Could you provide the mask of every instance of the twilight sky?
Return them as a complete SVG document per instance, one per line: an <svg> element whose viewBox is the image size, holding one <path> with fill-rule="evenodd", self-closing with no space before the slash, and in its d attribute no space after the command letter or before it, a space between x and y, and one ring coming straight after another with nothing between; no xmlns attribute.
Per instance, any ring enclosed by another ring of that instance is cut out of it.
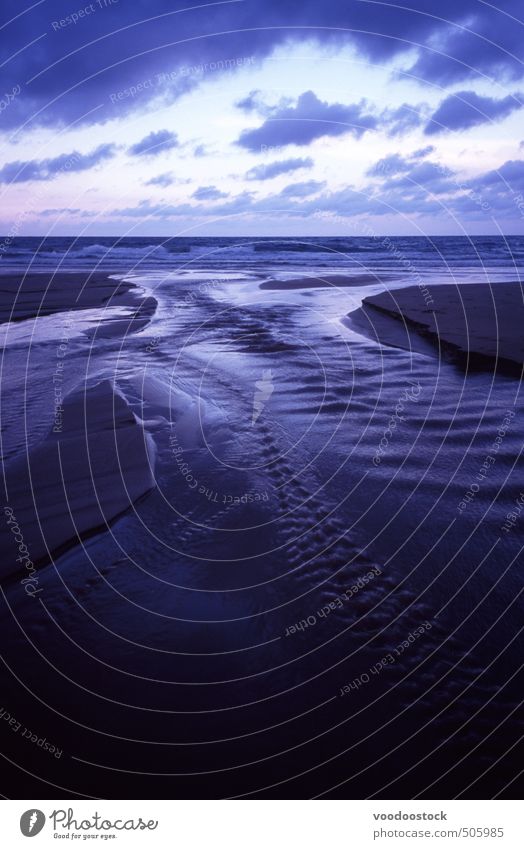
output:
<svg viewBox="0 0 524 849"><path fill-rule="evenodd" d="M480 0L407 0L400 5L374 0L248 0L191 5L163 0L96 0L87 4L73 0L3 0L0 23L2 82L0 92L0 230L2 234L235 235L360 235L368 232L404 234L524 234L524 36L522 0L508 0L494 5Z"/></svg>

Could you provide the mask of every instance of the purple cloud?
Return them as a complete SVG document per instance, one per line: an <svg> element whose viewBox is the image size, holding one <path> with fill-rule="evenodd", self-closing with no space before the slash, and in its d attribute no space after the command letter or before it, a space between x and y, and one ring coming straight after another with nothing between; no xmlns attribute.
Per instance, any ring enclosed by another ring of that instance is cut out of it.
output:
<svg viewBox="0 0 524 849"><path fill-rule="evenodd" d="M476 178L470 182L470 185L476 188L492 186L507 193L514 190L520 191L524 190L524 161L520 160L508 160L499 168L488 172L483 175Z"/></svg>
<svg viewBox="0 0 524 849"><path fill-rule="evenodd" d="M295 106L279 106L272 109L271 114L261 126L255 129L243 131L237 141L239 145L253 151L260 150L264 145L270 147L281 147L293 144L300 146L308 145L316 139L327 136L338 136L350 133L359 139L367 131L376 127L377 119L366 111L368 106L365 101L355 104L328 103L319 99L311 90L300 95Z"/></svg>
<svg viewBox="0 0 524 849"><path fill-rule="evenodd" d="M393 137L398 136L418 127L424 122L428 107L426 103L421 103L414 105L403 103L398 107L384 110L381 116L381 123L386 127L388 135Z"/></svg>
<svg viewBox="0 0 524 849"><path fill-rule="evenodd" d="M176 134L167 130L161 130L156 132L152 132L145 137L140 141L128 148L128 153L133 156L150 155L155 156L179 146L178 138Z"/></svg>
<svg viewBox="0 0 524 849"><path fill-rule="evenodd" d="M263 214L278 211L285 216L306 219L312 215L360 218L364 215L383 216L394 212L414 216L461 216L473 221L485 219L487 209L489 214L510 215L514 213L519 195L514 193L524 191L524 161L508 161L497 171L490 171L472 180L462 182L449 170L435 163L423 162L416 165L407 173L376 188L372 186L360 192L349 185L336 191L321 192L322 184L306 187L315 188L315 197L306 196L306 190L295 193L285 191L257 200L252 193L244 192L210 208L205 204L195 205L184 203L177 206L143 201L134 207L115 210L110 214L119 217L172 219L181 216L201 218L211 214L215 215ZM445 194L445 200L439 201L439 194Z"/></svg>
<svg viewBox="0 0 524 849"><path fill-rule="evenodd" d="M271 179L279 175L301 169L308 169L314 166L313 158L308 157L306 158L290 158L286 160L275 161L267 164L262 164L252 167L245 175L246 180L266 180Z"/></svg>
<svg viewBox="0 0 524 849"><path fill-rule="evenodd" d="M493 4L473 3L467 0L456 3L451 0L439 4L439 16L449 19L448 26L435 24L434 34L439 33L438 49L434 49L435 39L428 50L421 51L417 60L408 72L410 76L440 84L444 86L485 75L497 80L504 79L519 79L523 77L522 50L522 29L519 25L522 9L520 0L508 0L500 10Z"/></svg>
<svg viewBox="0 0 524 849"><path fill-rule="evenodd" d="M169 172L160 174L146 181L145 185L157 185L163 187L167 187L171 185L176 181L173 175Z"/></svg>
<svg viewBox="0 0 524 849"><path fill-rule="evenodd" d="M63 208L52 208L44 209L39 212L39 215L43 217L55 217L63 215L77 215L83 211L79 208L61 207Z"/></svg>
<svg viewBox="0 0 524 849"><path fill-rule="evenodd" d="M2 69L5 92L24 82L21 93L2 116L4 126L15 127L27 119L34 123L61 124L77 120L87 123L99 122L138 108L159 95L170 101L206 80L206 66L218 74L232 72L231 57L267 58L280 45L303 41L305 27L310 39L329 47L351 44L368 60L383 63L414 50L418 56L409 72L426 81L446 84L484 74L499 78L523 78L521 55L521 0L505 0L504 9L476 0L440 0L436 17L434 0L418 0L413 9L385 0L379 8L373 3L348 3L341 0L323 0L322 4L300 0L266 0L263 4L254 2L214 4L213 9L173 9L172 0L156 0L147 7L142 3L114 3L82 18L78 25L61 24L71 12L71 0L52 0L30 6L25 14L20 14L20 0L3 0L2 17L8 23L3 33L9 47L9 60Z"/></svg>
<svg viewBox="0 0 524 849"><path fill-rule="evenodd" d="M423 158L428 155L429 155L435 151L435 147L432 145L427 145L426 147L418 149L411 154L411 159L418 159Z"/></svg>
<svg viewBox="0 0 524 849"><path fill-rule="evenodd" d="M44 181L51 180L62 174L84 171L93 168L101 162L113 157L117 149L115 144L102 144L88 154L81 154L76 151L66 154L62 154L56 157L42 160L16 161L5 164L0 170L0 183L17 183L33 181Z"/></svg>
<svg viewBox="0 0 524 849"><path fill-rule="evenodd" d="M399 153L391 154L379 160L366 171L367 175L373 177L381 177L385 178L392 175L411 171L418 162L418 160L423 159L434 151L434 147L430 145L403 156Z"/></svg>
<svg viewBox="0 0 524 849"><path fill-rule="evenodd" d="M192 197L197 200L210 200L212 201L222 199L228 197L228 194L223 192L219 190L214 186L207 186L203 187L199 187L194 193L193 191Z"/></svg>
<svg viewBox="0 0 524 849"><path fill-rule="evenodd" d="M266 107L262 99L262 93L259 89L250 91L247 96L235 102L236 107L247 113L264 111Z"/></svg>
<svg viewBox="0 0 524 849"><path fill-rule="evenodd" d="M461 91L448 96L439 106L430 119L424 131L427 136L449 131L464 130L483 123L501 120L522 106L522 94L518 93L511 94L502 99L498 99L487 96L481 96L472 91Z"/></svg>
<svg viewBox="0 0 524 849"><path fill-rule="evenodd" d="M319 181L312 180L304 182L298 182L287 186L279 193L279 197L284 198L294 198L307 197L320 191L326 185L325 181Z"/></svg>
<svg viewBox="0 0 524 849"><path fill-rule="evenodd" d="M456 189L456 183L451 179L453 172L449 169L437 163L427 161L417 164L401 177L397 177L386 181L383 185L384 190L390 189L412 191L420 187L427 189L435 194L452 191Z"/></svg>
<svg viewBox="0 0 524 849"><path fill-rule="evenodd" d="M389 175L397 174L403 172L408 171L412 168L412 164L408 159L403 157L399 154L395 153L382 158L367 170L367 175L373 177L385 177Z"/></svg>

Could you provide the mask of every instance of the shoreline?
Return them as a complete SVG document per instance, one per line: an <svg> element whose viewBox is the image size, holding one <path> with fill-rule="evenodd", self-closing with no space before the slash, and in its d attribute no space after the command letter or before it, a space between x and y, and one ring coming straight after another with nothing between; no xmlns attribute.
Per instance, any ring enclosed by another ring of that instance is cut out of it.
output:
<svg viewBox="0 0 524 849"><path fill-rule="evenodd" d="M133 283L111 277L109 272L70 272L61 270L57 272L48 272L12 273L0 274L0 324L21 321L51 315L62 312L77 311L105 306L137 307L137 299L140 289Z"/></svg>
<svg viewBox="0 0 524 849"><path fill-rule="evenodd" d="M358 319L365 316L376 331L374 339L383 344L420 351L418 340L411 341L410 330L431 344L437 355L440 351L466 371L495 371L516 377L521 376L524 364L524 299L519 283L435 285L430 288L435 304L430 309L423 300L417 287L410 287L388 291L364 298L361 308L347 317L350 321L353 315ZM369 309L392 320L391 334L386 324L375 328Z"/></svg>
<svg viewBox="0 0 524 849"><path fill-rule="evenodd" d="M60 377L51 377L55 401L54 423L40 441L3 465L6 508L16 517L19 527L15 541L6 522L0 523L0 551L3 555L0 567L0 579L14 582L19 571L19 555L28 558L34 568L44 566L72 546L79 545L83 539L104 530L154 487L155 444L114 380L102 376L93 382L80 374L77 383L62 398ZM85 274L61 272L56 274L0 275L0 324L31 322L51 315L76 313L81 324L82 311L103 310L94 325L83 330L86 342L93 345L97 338L120 338L141 330L149 324L157 308L157 300L133 283L111 278L107 273ZM37 574L25 585L27 594L37 581Z"/></svg>
<svg viewBox="0 0 524 849"><path fill-rule="evenodd" d="M258 285L260 290L290 291L300 289L347 288L374 285L379 286L386 280L397 281L399 277L391 274L383 275L379 279L376 274L370 273L354 275L329 273L325 274L317 273L310 276L295 277L282 280L271 278Z"/></svg>
<svg viewBox="0 0 524 849"><path fill-rule="evenodd" d="M138 500L155 486L154 474L155 449L153 440L131 409L125 397L107 378L89 387L84 386L68 395L64 400L60 423L51 428L44 440L23 456L6 465L4 469L5 490L8 496L6 507L16 516L21 540L14 540L5 521L0 526L0 550L2 554L1 579L13 579L21 569L16 566L17 543L23 557L27 555L34 566L41 566L91 534L104 530Z"/></svg>

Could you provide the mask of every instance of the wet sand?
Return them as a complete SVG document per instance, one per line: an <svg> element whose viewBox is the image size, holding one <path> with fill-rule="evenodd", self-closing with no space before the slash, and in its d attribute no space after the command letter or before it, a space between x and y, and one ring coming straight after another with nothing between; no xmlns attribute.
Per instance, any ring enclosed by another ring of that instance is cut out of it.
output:
<svg viewBox="0 0 524 849"><path fill-rule="evenodd" d="M325 288L340 288L355 287L369 285L376 285L382 281L373 274L363 274L350 276L339 274L328 274L326 275L318 274L314 276L304 276L282 280L267 280L262 283L259 288L263 290L271 290L286 291L298 289ZM388 275L388 279L397 279L392 277Z"/></svg>
<svg viewBox="0 0 524 849"><path fill-rule="evenodd" d="M15 535L12 523L2 523L0 530L1 578L20 573L22 578L27 564L16 560L27 551L31 561L36 564L48 561L52 555L80 542L85 535L97 529L106 529L110 522L154 486L153 472L154 450L152 439L144 430L122 395L114 389L109 379L94 386L80 390L65 399L47 439L23 457L8 465L4 471L10 514L14 514L19 531Z"/></svg>
<svg viewBox="0 0 524 849"><path fill-rule="evenodd" d="M87 309L104 305L117 306L136 306L136 287L131 283L113 279L106 273L98 272L90 273L71 273L57 272L55 273L37 273L0 275L0 323L22 320L66 311Z"/></svg>
<svg viewBox="0 0 524 849"><path fill-rule="evenodd" d="M355 317L362 327L364 318L373 326L373 313L388 316L399 322L398 327L389 329L381 322L374 329L380 342L406 348L413 347L408 341L413 338L412 329L467 370L497 370L519 376L524 362L524 297L519 283L498 283L491 286L487 284L437 285L430 287L431 298L424 298L419 288L414 287L384 292L364 299L362 308Z"/></svg>
<svg viewBox="0 0 524 849"><path fill-rule="evenodd" d="M154 444L122 394L109 379L84 381L79 373L77 386L62 397L61 383L50 382L49 391L56 396L53 422L46 436L35 446L27 447L21 456L2 465L7 508L6 521L0 524L0 578L24 574L27 564L41 564L97 529L102 529L153 487ZM32 320L58 313L103 308L98 322L85 331L87 337L117 337L141 330L149 323L157 305L156 299L146 296L132 284L112 279L106 274L58 273L44 274L11 275L0 278L0 322ZM113 310L104 318L105 306L122 307L121 317Z"/></svg>
<svg viewBox="0 0 524 849"><path fill-rule="evenodd" d="M4 585L2 705L65 751L59 762L10 732L4 753L11 759L10 793L37 799L62 792L111 797L116 784L124 798L267 796L310 798L321 793L362 798L449 798L461 794L484 798L511 792L521 769L522 700L521 575L516 565L521 543L519 529L500 531L520 492L521 400L476 495L462 514L458 508L515 404L515 382L482 374L467 376L436 360L438 348L409 323L409 339L424 343L433 356L413 355L347 331L339 320L361 297L381 289L277 293L259 292L257 277L245 299L235 283L211 295L188 276L185 282L163 281L154 328L122 337L128 310L85 310L108 318L98 325L80 312L71 317L82 328L68 343L61 433L49 433L57 338L43 333L29 346L9 344L4 362L3 411L10 411L8 435L23 475L29 426L29 457L46 536L61 548L60 512L68 529L76 534L68 509L87 541L65 540L63 553L31 575L11 524L5 558L16 570ZM18 496L15 470L9 503L31 556L39 549L31 495ZM144 498L137 495L148 482L141 419L156 443L156 486ZM367 306L380 325L404 331L404 322ZM52 502L61 484L54 461L61 456L68 499ZM107 531L104 523L123 503L124 511ZM115 337L98 339L116 317ZM35 321L59 329L61 317ZM94 484L86 464L92 456ZM82 532L82 520L97 530ZM87 324L96 335L84 338Z"/></svg>

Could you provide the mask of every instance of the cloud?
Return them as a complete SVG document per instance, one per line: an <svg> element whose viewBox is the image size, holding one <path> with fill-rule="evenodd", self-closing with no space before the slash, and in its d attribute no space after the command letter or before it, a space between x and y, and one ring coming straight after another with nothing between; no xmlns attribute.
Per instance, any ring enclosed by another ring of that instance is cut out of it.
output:
<svg viewBox="0 0 524 849"><path fill-rule="evenodd" d="M338 218L360 219L364 216L404 215L411 219L419 217L440 221L456 217L465 224L482 220L490 223L492 214L514 216L520 192L524 191L524 160L508 161L499 169L482 174L472 180L462 182L451 170L432 162L416 162L416 151L408 156L414 166L396 178L387 180L379 186L373 185L359 190L352 186L347 186L334 191L320 191L326 187L321 183L293 184L280 192L258 200L251 192L243 192L211 207L207 203L174 205L158 204L146 199L134 207L113 210L110 215L122 218L146 219L150 218L167 219L184 217L196 220L208 217L243 215L254 217L270 214L273 220L278 216L304 221L314 216L329 221L333 216L336 224Z"/></svg>
<svg viewBox="0 0 524 849"><path fill-rule="evenodd" d="M418 159L423 158L428 155L435 151L435 147L433 145L429 145L425 147L418 149L411 154L411 159Z"/></svg>
<svg viewBox="0 0 524 849"><path fill-rule="evenodd" d="M396 153L387 156L379 160L366 171L367 175L373 177L384 177L388 175L395 174L410 170L413 164L407 159Z"/></svg>
<svg viewBox="0 0 524 849"><path fill-rule="evenodd" d="M245 175L245 179L250 181L255 180L266 180L271 179L279 175L301 169L308 169L314 166L313 158L308 157L306 158L291 158L258 165L251 168Z"/></svg>
<svg viewBox="0 0 524 849"><path fill-rule="evenodd" d="M247 96L235 102L236 107L247 113L254 112L254 111L259 112L265 110L265 105L262 100L262 93L259 89L250 91Z"/></svg>
<svg viewBox="0 0 524 849"><path fill-rule="evenodd" d="M285 198L292 197L307 197L320 191L326 185L325 181L319 182L321 181L310 180L312 181L300 182L288 185L279 193L279 197Z"/></svg>
<svg viewBox="0 0 524 849"><path fill-rule="evenodd" d="M381 123L386 129L388 135L393 137L401 135L419 127L425 121L425 117L429 110L427 103L421 103L413 105L407 103L403 103L399 107L384 110L381 115Z"/></svg>
<svg viewBox="0 0 524 849"><path fill-rule="evenodd" d="M169 172L165 172L167 173L160 174L146 181L145 185L157 185L163 187L167 187L171 185L176 182L176 178Z"/></svg>
<svg viewBox="0 0 524 849"><path fill-rule="evenodd" d="M408 199L403 192L383 198L381 193L374 195L359 191L351 187L346 187L337 191L329 192L309 198L282 196L281 192L256 201L250 193L244 192L223 203L210 207L205 204L192 206L188 204L175 205L153 204L149 201L143 201L134 207L113 210L110 214L118 218L128 218L145 219L149 218L168 219L184 216L195 220L208 217L243 215L254 216L264 214L278 215L303 220L312 216L333 216L348 218L356 216L371 215L379 216L391 214L392 208L410 215L422 214L429 215L441 211L440 203L427 192L420 191L415 199Z"/></svg>
<svg viewBox="0 0 524 849"><path fill-rule="evenodd" d="M150 199L146 199L139 202L137 206L133 207L119 208L113 209L108 216L113 216L118 218L125 217L144 219L151 217L156 218L167 218L175 215L187 213L191 208L190 204L185 204L178 207L160 203L152 203Z"/></svg>
<svg viewBox="0 0 524 849"><path fill-rule="evenodd" d="M403 158L398 154L393 155L398 167L395 176L389 176L392 172L382 174L379 167L375 176L386 176L378 188L371 186L367 191L369 198L380 199L397 212L404 212L408 215L426 215L432 212L440 218L454 216L465 223L484 220L489 228L492 224L491 217L497 215L514 219L519 213L519 201L524 191L524 160L507 160L500 168L488 171L471 179L464 179L445 166L426 160L417 162L416 153Z"/></svg>
<svg viewBox="0 0 524 849"><path fill-rule="evenodd" d="M449 26L435 25L427 35L429 49L420 51L419 57L409 69L408 74L444 86L485 75L498 81L503 80L522 79L524 71L521 56L522 34L521 28L517 23L521 16L522 8L520 0L508 0L500 10L493 5L474 3L468 0L453 4L453 0L447 0L439 5L439 15L443 18L449 17ZM453 22L464 25L453 27Z"/></svg>
<svg viewBox="0 0 524 849"><path fill-rule="evenodd" d="M150 155L155 156L179 146L178 138L176 134L167 130L160 130L149 134L140 141L128 148L128 153L133 156Z"/></svg>
<svg viewBox="0 0 524 849"><path fill-rule="evenodd" d="M472 180L470 184L473 188L491 187L495 187L507 193L510 191L520 191L524 190L524 161L520 160L508 160L498 169L492 170Z"/></svg>
<svg viewBox="0 0 524 849"><path fill-rule="evenodd" d="M374 184L367 188L367 194L376 198L380 197L391 207L399 211L411 211L415 214L422 209L427 210L427 204L432 203L436 195L454 195L460 188L460 184L450 169L438 163L424 158L434 150L431 145L426 148L417 150L404 156L398 153L392 154L380 160L368 169L367 175L380 180L380 184Z"/></svg>
<svg viewBox="0 0 524 849"><path fill-rule="evenodd" d="M327 136L338 136L350 133L359 139L367 131L376 127L377 118L368 113L366 101L362 100L357 104L328 103L319 99L312 91L305 91L298 99L295 106L279 105L272 110L270 115L260 127L243 131L237 141L240 146L252 151L260 151L263 146L272 147L282 147L293 144L300 146L308 145L316 139Z"/></svg>
<svg viewBox="0 0 524 849"><path fill-rule="evenodd" d="M382 129L391 137L399 136L423 125L429 117L430 107L425 103L412 104L404 103L395 108L388 108L379 113L373 112L370 104L364 100L354 104L329 103L322 101L311 91L304 92L295 103L288 98L282 98L276 106L269 106L262 101L260 90L255 90L236 104L246 111L256 111L267 118L259 128L242 131L237 143L254 152L262 151L266 148L279 148L291 144L306 145L318 138L326 136L338 136L350 133L359 139L367 130Z"/></svg>
<svg viewBox="0 0 524 849"><path fill-rule="evenodd" d="M83 211L79 208L73 208L66 207L62 208L52 208L44 209L39 212L39 215L45 217L54 217L64 215L66 214L71 215L77 215Z"/></svg>
<svg viewBox="0 0 524 849"><path fill-rule="evenodd" d="M194 193L193 191L192 197L197 200L217 200L228 197L228 194L223 192L219 190L214 186L207 186L203 187L199 187Z"/></svg>
<svg viewBox="0 0 524 849"><path fill-rule="evenodd" d="M424 148L416 150L410 154L402 155L398 153L391 154L379 160L367 170L366 175L373 177L386 177L404 172L408 172L413 169L418 160L423 159L436 150L430 145Z"/></svg>
<svg viewBox="0 0 524 849"><path fill-rule="evenodd" d="M44 181L51 180L62 174L84 171L92 168L115 155L118 146L111 144L102 144L88 154L81 154L76 151L68 154L63 154L56 157L42 160L16 161L5 164L0 170L0 183L17 183L33 181Z"/></svg>
<svg viewBox="0 0 524 849"><path fill-rule="evenodd" d="M415 191L420 187L426 189L434 194L438 194L452 191L456 189L456 182L452 180L453 173L451 170L437 163L425 161L414 166L406 173L401 176L386 181L383 185L383 189L387 190L389 189L410 191Z"/></svg>
<svg viewBox="0 0 524 849"><path fill-rule="evenodd" d="M9 44L10 61L3 67L3 90L8 91L25 80L22 92L2 115L3 125L12 128L29 119L33 124L66 125L75 119L84 123L102 122L142 107L154 97L163 97L168 103L202 82L221 61L225 69L212 72L232 74L231 58L265 59L280 45L303 42L305 27L310 40L329 48L351 45L368 60L383 64L397 57L416 55L408 73L441 85L487 74L497 79L522 78L521 45L521 0L505 0L501 11L494 4L472 0L440 0L436 16L434 0L417 0L412 9L384 0L378 15L375 3L348 3L341 0L325 0L321 3L299 0L266 0L262 3L223 3L210 9L173 9L172 0L155 0L150 9L143 3L114 3L83 17L79 24L62 27L59 22L72 12L70 0L53 0L29 6L26 13L20 14L20 0L3 0L3 20L11 21L3 33Z"/></svg>
<svg viewBox="0 0 524 849"><path fill-rule="evenodd" d="M235 101L234 105L247 114L256 113L265 117L271 115L275 109L281 109L292 106L294 102L294 98L281 96L278 101L277 105L270 105L266 100L263 93L260 89L250 90L248 95L239 100Z"/></svg>
<svg viewBox="0 0 524 849"><path fill-rule="evenodd" d="M488 210L489 215L504 216L522 224L524 184L524 160L508 160L500 168L481 174L465 183L466 192L462 196L461 210L465 216L471 216L472 211L480 209Z"/></svg>
<svg viewBox="0 0 524 849"><path fill-rule="evenodd" d="M522 94L518 93L511 94L502 99L498 99L487 96L481 96L472 91L461 91L448 96L439 106L430 119L424 131L427 136L449 131L464 130L483 123L501 120L522 106Z"/></svg>

